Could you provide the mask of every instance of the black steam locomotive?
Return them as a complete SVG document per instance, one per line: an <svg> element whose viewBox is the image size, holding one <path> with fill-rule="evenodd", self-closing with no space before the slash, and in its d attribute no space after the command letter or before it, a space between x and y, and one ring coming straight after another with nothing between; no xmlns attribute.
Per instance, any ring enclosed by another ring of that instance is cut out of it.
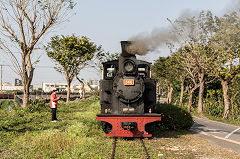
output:
<svg viewBox="0 0 240 159"><path fill-rule="evenodd" d="M151 134L145 131L146 124L156 121L162 120L160 114L154 114L154 112L156 101L156 80L151 78L150 63L145 61L137 60L135 55L128 52L128 48L132 43L129 41L121 41L122 48L122 52L118 60L109 61L103 63L103 70L102 79L100 82L100 94L101 114L97 115L96 119L102 121L102 125L103 129L107 136L122 137L151 137Z"/></svg>

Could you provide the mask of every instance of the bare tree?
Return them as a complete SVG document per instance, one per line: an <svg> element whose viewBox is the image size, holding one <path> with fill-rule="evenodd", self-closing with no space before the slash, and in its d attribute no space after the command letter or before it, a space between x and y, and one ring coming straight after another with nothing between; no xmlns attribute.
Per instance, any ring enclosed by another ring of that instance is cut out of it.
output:
<svg viewBox="0 0 240 159"><path fill-rule="evenodd" d="M189 112L192 104L192 97L195 90L199 88L198 111L198 113L202 113L203 105L203 100L204 84L205 86L207 72L210 72L209 67L209 62L211 49L208 45L209 39L213 36L214 32L211 25L213 20L212 13L210 12L205 13L202 11L198 17L192 16L194 17L180 18L173 22L170 21L173 27L180 50L178 50L180 53L178 57L182 61L181 64L183 68L187 73L189 77L192 81L192 85L190 87L188 108Z"/></svg>
<svg viewBox="0 0 240 159"><path fill-rule="evenodd" d="M24 94L23 99L23 107L26 107L28 105L29 97L29 89L33 78L34 72L34 63L32 60L34 49L36 49L42 38L49 31L64 21L69 18L69 12L74 6L73 0L45 0L41 1L37 0L0 0L0 31L1 35L0 44L1 47L8 56L10 60L13 65L13 69L21 78L23 82L23 90Z"/></svg>

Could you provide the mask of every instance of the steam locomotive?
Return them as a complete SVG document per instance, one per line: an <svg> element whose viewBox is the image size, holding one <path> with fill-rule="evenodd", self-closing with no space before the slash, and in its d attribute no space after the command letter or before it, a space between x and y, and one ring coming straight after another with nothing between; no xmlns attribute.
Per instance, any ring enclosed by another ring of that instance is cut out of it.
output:
<svg viewBox="0 0 240 159"><path fill-rule="evenodd" d="M137 60L135 54L130 53L128 48L133 43L130 41L121 41L122 52L118 60L107 61L103 63L103 67L102 80L100 80L100 94L101 114L96 114L96 119L102 121L102 127L107 136L118 137L151 137L152 135L147 132L145 128L147 124L157 121L161 121L161 114L154 114L156 102L156 83L155 79L151 78L151 73L150 69L151 63L145 61Z"/></svg>

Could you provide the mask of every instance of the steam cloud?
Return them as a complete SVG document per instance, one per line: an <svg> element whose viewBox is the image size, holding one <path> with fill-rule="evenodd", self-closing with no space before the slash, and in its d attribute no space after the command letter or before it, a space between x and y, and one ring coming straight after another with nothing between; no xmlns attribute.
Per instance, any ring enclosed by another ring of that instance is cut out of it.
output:
<svg viewBox="0 0 240 159"><path fill-rule="evenodd" d="M166 43L176 41L176 37L173 33L172 35L172 30L169 28L161 28L157 29L154 29L150 34L144 33L142 33L130 38L129 40L133 42L132 43L129 47L128 45L127 51L132 54L144 55L159 48L160 47L165 45Z"/></svg>
<svg viewBox="0 0 240 159"><path fill-rule="evenodd" d="M154 51L163 46L164 46L168 43L175 43L179 37L178 38L176 34L174 34L174 30L172 26L170 24L168 27L164 28L159 28L155 29L150 33L141 33L132 37L128 40L132 41L132 45L128 46L127 51L132 54L144 55L150 52ZM231 0L231 3L225 7L223 12L224 14L233 12L234 11L239 11L240 13L240 1L238 0ZM198 16L200 11L193 11L189 9L185 9L176 20L180 21L194 16Z"/></svg>
<svg viewBox="0 0 240 159"><path fill-rule="evenodd" d="M141 33L137 35L130 38L130 39L128 40L133 41L131 45L129 47L128 45L127 51L132 54L144 55L148 53L156 50L161 47L166 46L167 43L174 43L176 42L178 37L176 36L178 35L174 34L174 30L172 26L170 25L167 27L163 28L159 28L155 29L150 33ZM199 14L199 12L197 11L192 11L188 9L186 10L184 10L177 19L180 20L181 20L195 16Z"/></svg>
<svg viewBox="0 0 240 159"><path fill-rule="evenodd" d="M231 2L225 7L223 12L226 13L224 12L230 13L234 11L238 11L240 8L240 1L238 0L231 0Z"/></svg>

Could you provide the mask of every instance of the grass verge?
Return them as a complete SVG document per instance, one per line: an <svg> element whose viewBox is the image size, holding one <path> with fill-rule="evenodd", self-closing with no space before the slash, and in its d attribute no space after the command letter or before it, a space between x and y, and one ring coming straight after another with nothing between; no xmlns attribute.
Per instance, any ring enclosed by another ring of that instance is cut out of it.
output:
<svg viewBox="0 0 240 159"><path fill-rule="evenodd" d="M197 111L193 111L192 113L191 111L191 114L199 117L205 117L211 120L217 121L230 124L236 125L240 126L240 121L239 120L231 119L233 118L225 119L221 118L223 117L217 117L210 115L206 113L202 114L197 113Z"/></svg>
<svg viewBox="0 0 240 159"><path fill-rule="evenodd" d="M93 97L86 100L67 103L60 103L57 113L57 116L60 121L55 123L51 123L51 113L48 105L40 105L43 108L35 107L37 111L22 109L12 103L12 111L8 113L8 103L0 109L1 122L0 120L0 158L7 159L47 159L51 158L72 159L96 159L111 158L112 145L113 139L105 136L101 128L100 122L95 120L96 114L99 113L100 107L98 98ZM215 147L212 146L205 141L195 137L187 131L180 132L174 131L170 131L166 132L159 132L154 138L150 139L145 138L144 141L151 157L152 158L166 158L168 159L177 158L240 158L239 154ZM128 140L123 138L118 138L116 153L115 159L133 158L132 159L146 158L139 139Z"/></svg>

